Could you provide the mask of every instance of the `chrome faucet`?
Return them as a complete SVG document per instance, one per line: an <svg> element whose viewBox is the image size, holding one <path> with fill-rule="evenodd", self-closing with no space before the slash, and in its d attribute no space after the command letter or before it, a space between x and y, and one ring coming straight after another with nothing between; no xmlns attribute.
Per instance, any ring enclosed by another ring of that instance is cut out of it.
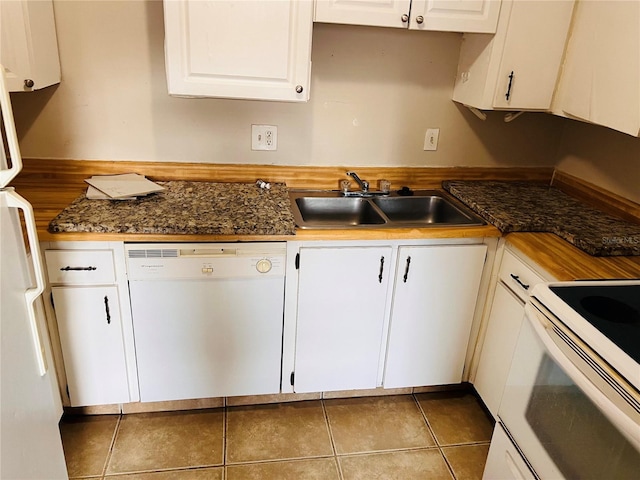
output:
<svg viewBox="0 0 640 480"><path fill-rule="evenodd" d="M364 194L368 193L369 189L369 182L364 180L361 180L357 174L353 171L347 171L346 174L352 177L360 187L363 194Z"/></svg>

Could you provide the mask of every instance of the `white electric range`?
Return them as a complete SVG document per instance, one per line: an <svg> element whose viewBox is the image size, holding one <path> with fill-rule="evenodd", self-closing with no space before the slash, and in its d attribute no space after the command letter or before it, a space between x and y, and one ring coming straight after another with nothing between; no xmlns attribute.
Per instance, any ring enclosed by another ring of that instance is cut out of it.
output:
<svg viewBox="0 0 640 480"><path fill-rule="evenodd" d="M536 286L525 308L525 317L498 413L499 422L496 427L484 475L486 479L509 478L573 479L638 478L640 467L640 280L558 282Z"/></svg>

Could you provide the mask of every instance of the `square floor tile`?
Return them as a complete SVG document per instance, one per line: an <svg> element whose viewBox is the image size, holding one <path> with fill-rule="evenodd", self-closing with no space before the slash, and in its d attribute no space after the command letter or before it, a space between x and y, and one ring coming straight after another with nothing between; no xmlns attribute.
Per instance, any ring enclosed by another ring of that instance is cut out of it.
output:
<svg viewBox="0 0 640 480"><path fill-rule="evenodd" d="M445 447L442 450L454 473L456 480L481 480L483 473L489 449L489 444L476 445Z"/></svg>
<svg viewBox="0 0 640 480"><path fill-rule="evenodd" d="M315 458L317 459L294 460L294 461L260 463L228 466L226 480L339 480L339 475L335 458Z"/></svg>
<svg viewBox="0 0 640 480"><path fill-rule="evenodd" d="M391 479L406 480L452 480L453 478L438 448L370 454L338 457L344 480L387 480Z"/></svg>
<svg viewBox="0 0 640 480"><path fill-rule="evenodd" d="M334 455L322 407L321 401L304 401L290 403L227 408L227 463L234 463L267 460L288 459Z"/></svg>
<svg viewBox="0 0 640 480"><path fill-rule="evenodd" d="M433 446L435 442L423 417L413 397L409 395L399 396L371 397L325 400L325 406L337 454L378 451Z"/></svg>
<svg viewBox="0 0 640 480"><path fill-rule="evenodd" d="M60 428L68 473L71 478L76 477L96 475L102 475L107 459L119 417L115 415L102 415L98 416L65 416L60 424Z"/></svg>
<svg viewBox="0 0 640 480"><path fill-rule="evenodd" d="M468 392L444 392L440 393L420 394L415 396L424 412L439 445L445 445L469 443L489 442L493 431L493 424L475 396Z"/></svg>
<svg viewBox="0 0 640 480"><path fill-rule="evenodd" d="M222 465L223 459L224 424L224 410L215 410L138 414L123 415L118 432L110 461L106 473L137 472L195 466L211 466Z"/></svg>
<svg viewBox="0 0 640 480"><path fill-rule="evenodd" d="M173 470L160 472L120 475L103 477L107 480L223 480L224 467L213 467L213 468L178 470Z"/></svg>

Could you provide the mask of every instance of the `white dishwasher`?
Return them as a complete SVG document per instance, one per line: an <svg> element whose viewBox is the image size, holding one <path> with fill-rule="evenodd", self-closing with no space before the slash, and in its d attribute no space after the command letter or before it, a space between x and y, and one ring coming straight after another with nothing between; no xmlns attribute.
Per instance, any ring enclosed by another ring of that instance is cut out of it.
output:
<svg viewBox="0 0 640 480"><path fill-rule="evenodd" d="M279 393L280 389L286 242L261 242L257 243L194 243L190 244L130 243L125 246L132 312L141 402L201 398Z"/></svg>

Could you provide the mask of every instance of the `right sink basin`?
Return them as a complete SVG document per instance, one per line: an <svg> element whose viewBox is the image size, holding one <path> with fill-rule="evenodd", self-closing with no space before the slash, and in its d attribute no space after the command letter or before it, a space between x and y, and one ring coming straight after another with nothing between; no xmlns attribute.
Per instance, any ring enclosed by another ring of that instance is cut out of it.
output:
<svg viewBox="0 0 640 480"><path fill-rule="evenodd" d="M482 224L482 221L470 213L466 213L440 194L430 194L432 195L417 196L377 197L372 199L374 204L378 206L391 222L423 224L454 225L467 225Z"/></svg>
<svg viewBox="0 0 640 480"><path fill-rule="evenodd" d="M486 224L483 220L455 199L449 197L447 193L435 190L415 191L413 196L402 196L395 194L387 196L345 197L334 191L290 191L290 197L293 214L298 227L303 229L326 228L390 228L452 226L469 226Z"/></svg>

